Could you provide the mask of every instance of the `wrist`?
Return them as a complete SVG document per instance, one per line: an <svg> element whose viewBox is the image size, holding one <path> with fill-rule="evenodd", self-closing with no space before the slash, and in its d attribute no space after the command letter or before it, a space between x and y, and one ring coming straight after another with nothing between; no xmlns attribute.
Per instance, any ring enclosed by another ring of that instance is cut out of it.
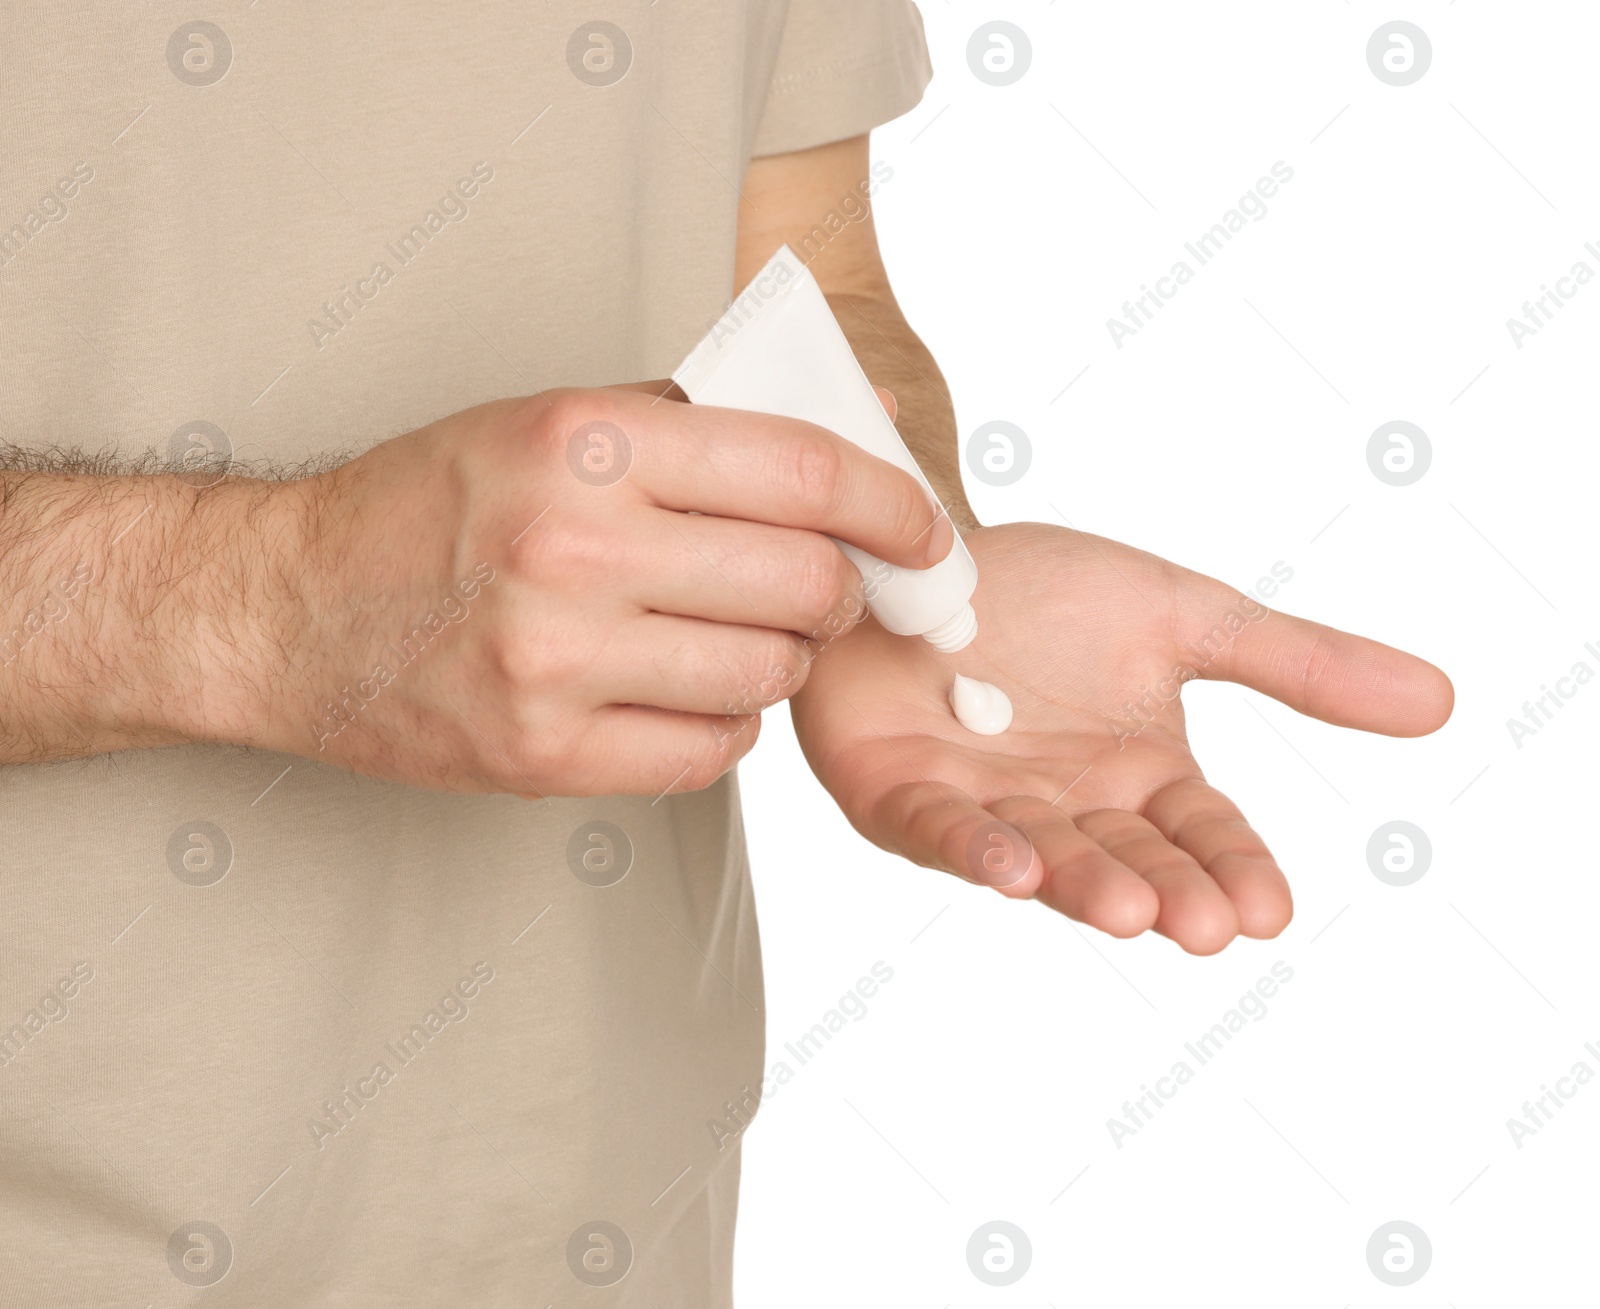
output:
<svg viewBox="0 0 1600 1309"><path fill-rule="evenodd" d="M230 478L213 487L184 489L192 498L189 515L172 540L174 574L183 579L176 607L186 618L169 675L178 688L173 698L182 739L302 752L306 667L311 625L306 597L316 581L306 554L316 506L315 480L282 482Z"/></svg>

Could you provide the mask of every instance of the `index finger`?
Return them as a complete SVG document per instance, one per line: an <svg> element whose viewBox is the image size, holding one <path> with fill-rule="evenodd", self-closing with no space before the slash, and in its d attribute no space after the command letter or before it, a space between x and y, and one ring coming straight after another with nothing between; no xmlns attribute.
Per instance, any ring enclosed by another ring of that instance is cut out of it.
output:
<svg viewBox="0 0 1600 1309"><path fill-rule="evenodd" d="M687 403L630 392L616 397L633 445L632 480L660 507L813 530L846 541L889 563L909 568L926 568L944 558L954 541L954 529L943 509L922 484L908 472L817 425L785 417Z"/></svg>

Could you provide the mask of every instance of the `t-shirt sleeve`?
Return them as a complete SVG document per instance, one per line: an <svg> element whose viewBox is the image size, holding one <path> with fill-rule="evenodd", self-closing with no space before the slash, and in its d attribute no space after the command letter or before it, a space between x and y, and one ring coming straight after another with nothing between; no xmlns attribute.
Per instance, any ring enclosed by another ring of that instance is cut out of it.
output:
<svg viewBox="0 0 1600 1309"><path fill-rule="evenodd" d="M920 14L912 0L791 0L752 156L790 152L858 136L911 110L919 101L933 73Z"/></svg>

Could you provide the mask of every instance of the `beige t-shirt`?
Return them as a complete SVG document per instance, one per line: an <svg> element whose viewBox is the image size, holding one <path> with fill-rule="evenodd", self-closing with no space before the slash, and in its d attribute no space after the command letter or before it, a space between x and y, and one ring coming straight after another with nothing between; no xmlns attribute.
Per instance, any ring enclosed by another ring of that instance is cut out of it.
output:
<svg viewBox="0 0 1600 1309"><path fill-rule="evenodd" d="M0 768L0 1306L717 1306L729 1303L739 1139L763 1072L763 1015L758 943L734 780L666 800L523 801L440 795L359 777L295 757L210 747L121 753L57 766ZM930 75L920 21L909 0L643 0L603 10L499 0L397 5L369 0L265 0L208 11L209 23L156 4L17 0L0 10L0 440L134 453L195 448L284 461L370 443L495 396L667 375L730 298L738 184L749 158L861 134L914 105ZM0 597L0 639L75 640L70 602L27 626L36 597Z"/></svg>

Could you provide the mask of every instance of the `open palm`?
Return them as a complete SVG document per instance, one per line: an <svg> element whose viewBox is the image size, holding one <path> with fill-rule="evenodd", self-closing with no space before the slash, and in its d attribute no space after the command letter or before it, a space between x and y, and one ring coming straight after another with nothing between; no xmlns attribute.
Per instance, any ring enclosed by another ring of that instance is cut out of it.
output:
<svg viewBox="0 0 1600 1309"><path fill-rule="evenodd" d="M978 639L959 655L941 655L924 641L888 634L871 619L821 652L792 708L797 735L813 770L859 831L884 849L1050 907L1119 937L1153 928L1195 954L1218 951L1237 935L1272 937L1288 923L1293 907L1284 874L1232 801L1207 784L1187 742L1178 686L1195 676L1239 682L1330 723L1399 736L1425 735L1449 718L1452 684L1434 665L1378 643L1272 611L1224 584L1119 543L1048 525L1027 523L982 529L965 538L979 566ZM1013 728L992 738L966 731L952 715L946 696L956 671L997 684L1013 699Z"/></svg>

